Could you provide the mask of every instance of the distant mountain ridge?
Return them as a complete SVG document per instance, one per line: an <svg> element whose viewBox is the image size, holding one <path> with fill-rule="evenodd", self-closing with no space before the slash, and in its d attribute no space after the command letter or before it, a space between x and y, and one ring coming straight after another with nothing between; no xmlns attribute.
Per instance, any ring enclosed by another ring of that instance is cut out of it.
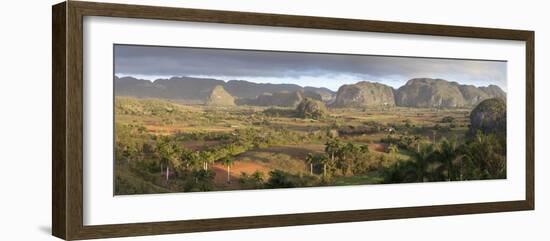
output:
<svg viewBox="0 0 550 241"><path fill-rule="evenodd" d="M283 84L257 83L240 80L231 80L227 82L221 80L205 78L183 77L173 77L169 79L158 79L152 82L148 80L139 79L131 77L124 77L120 78L115 75L115 95L120 96L131 96L143 98L185 99L187 100L202 101L206 100L215 86L220 86L231 95L236 98L247 99L254 99L267 93L290 92L300 91L305 93L309 93L308 96L316 93L319 97L326 101L330 100L336 93L327 88L307 87L303 87L293 84Z"/></svg>
<svg viewBox="0 0 550 241"><path fill-rule="evenodd" d="M217 79L186 77L173 77L169 79L158 79L152 82L131 77L125 77L119 78L115 76L115 96L132 96L142 98L157 98L192 101L199 103L205 103L212 98L212 92L224 95L223 99L234 98L235 104L244 105L294 107L306 97L322 101L333 107L359 107L390 106L452 108L474 106L486 99L497 97L506 100L506 94L501 88L495 85L491 85L484 87L478 87L471 85L464 85L442 79L422 78L411 79L404 85L397 89L380 83L363 81L354 84L342 85L336 93L328 88L308 87L303 87L293 84L255 83L243 80L231 80L227 82Z"/></svg>
<svg viewBox="0 0 550 241"><path fill-rule="evenodd" d="M246 98L240 99L237 103L241 105L267 106L290 107L296 107L305 97L304 92L297 90L299 91L294 91L290 92L286 91L282 91L273 93L264 93L260 95L255 98Z"/></svg>

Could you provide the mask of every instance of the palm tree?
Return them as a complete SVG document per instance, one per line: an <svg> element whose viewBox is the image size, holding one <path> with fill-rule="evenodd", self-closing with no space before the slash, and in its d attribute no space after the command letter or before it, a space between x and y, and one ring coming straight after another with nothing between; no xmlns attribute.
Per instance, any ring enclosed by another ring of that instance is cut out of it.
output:
<svg viewBox="0 0 550 241"><path fill-rule="evenodd" d="M124 149L123 150L122 155L127 162L128 163L130 163L133 158L135 158L138 153L138 149L133 146L128 145L124 145Z"/></svg>
<svg viewBox="0 0 550 241"><path fill-rule="evenodd" d="M436 144L436 140L437 130L432 130L433 140L432 144L433 142L434 146Z"/></svg>
<svg viewBox="0 0 550 241"><path fill-rule="evenodd" d="M310 173L310 175L313 175L313 165L315 161L316 158L312 153L308 153L305 159L306 165L309 165Z"/></svg>
<svg viewBox="0 0 550 241"><path fill-rule="evenodd" d="M323 164L323 177L327 177L327 165L332 162L326 155L321 155L319 156L318 156L317 160L322 166Z"/></svg>
<svg viewBox="0 0 550 241"><path fill-rule="evenodd" d="M458 156L458 146L456 140L454 138L450 140L445 139L440 143L439 152L439 156L441 160L444 164L447 171L447 181L451 181L456 179L455 174L453 163L457 158Z"/></svg>
<svg viewBox="0 0 550 241"><path fill-rule="evenodd" d="M192 170L199 166L201 163L200 151L191 151L187 157L186 166Z"/></svg>
<svg viewBox="0 0 550 241"><path fill-rule="evenodd" d="M470 167L470 169L477 169L474 174L473 178L506 178L506 145L505 141L499 139L493 134L488 135L478 132L475 137L465 148L465 157L474 167Z"/></svg>
<svg viewBox="0 0 550 241"><path fill-rule="evenodd" d="M340 147L337 153L338 160L336 165L340 168L342 175L346 176L347 175L352 164L355 158L356 157L357 157L360 150L359 146L350 142L345 145L340 146Z"/></svg>
<svg viewBox="0 0 550 241"><path fill-rule="evenodd" d="M207 171L208 169L208 165L211 161L212 163L212 154L208 151L201 151L199 154L199 156L202 162L203 166L203 170Z"/></svg>
<svg viewBox="0 0 550 241"><path fill-rule="evenodd" d="M179 162L176 157L178 149L177 150L177 145L173 144L168 141L170 140L162 139L157 143L157 150L160 158L161 170L161 174L163 171L163 165L167 166L166 167L166 171L165 176L167 181L169 180L170 172L170 166L174 167L178 166Z"/></svg>
<svg viewBox="0 0 550 241"><path fill-rule="evenodd" d="M413 158L414 158L416 162L415 163L416 169L417 181L421 182L425 182L424 181L426 174L426 169L428 165L432 158L433 150L433 145L424 145L418 147L418 152L413 153Z"/></svg>
<svg viewBox="0 0 550 241"><path fill-rule="evenodd" d="M398 152L398 148L397 145L393 144L390 144L388 147L388 151L391 157L394 158L396 153Z"/></svg>
<svg viewBox="0 0 550 241"><path fill-rule="evenodd" d="M187 149L183 148L182 147L179 153L179 160L185 167L185 169L189 169L192 165L194 161L193 152Z"/></svg>
<svg viewBox="0 0 550 241"><path fill-rule="evenodd" d="M413 139L413 141L416 145L417 152L420 152L420 143L421 137L417 135L415 135Z"/></svg>
<svg viewBox="0 0 550 241"><path fill-rule="evenodd" d="M336 161L335 160L335 156L340 148L341 145L339 141L335 139L330 139L325 145L325 151L329 156L332 162Z"/></svg>
<svg viewBox="0 0 550 241"><path fill-rule="evenodd" d="M229 157L228 158L227 156L222 159L224 165L226 166L227 170L227 183L230 183L231 182L230 177L230 169L233 163L233 158Z"/></svg>

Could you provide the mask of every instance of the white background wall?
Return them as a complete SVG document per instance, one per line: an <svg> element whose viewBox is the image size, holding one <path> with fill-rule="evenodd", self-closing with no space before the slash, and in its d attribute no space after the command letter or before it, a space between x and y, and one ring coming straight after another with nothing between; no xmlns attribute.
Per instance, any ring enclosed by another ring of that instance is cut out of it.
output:
<svg viewBox="0 0 550 241"><path fill-rule="evenodd" d="M548 8L543 1L528 0L508 2L504 1L468 1L406 0L362 1L340 0L336 1L294 0L260 1L247 0L219 1L212 0L192 1L143 1L136 0L123 2L164 4L195 8L262 12L382 20L536 30L536 150L536 211L398 220L278 228L157 236L154 240L187 240L191 241L208 240L240 241L253 240L411 240L547 240L550 236L547 228L550 221L550 177L546 173L550 166L545 155L547 146L545 136L550 134L548 125L550 108L546 105L550 99L548 94L550 73L546 67L550 65L550 34ZM35 0L31 1L5 1L0 10L0 204L0 240L57 240L49 234L51 229L51 69L51 5L58 1ZM152 240L153 237L127 238L127 240Z"/></svg>

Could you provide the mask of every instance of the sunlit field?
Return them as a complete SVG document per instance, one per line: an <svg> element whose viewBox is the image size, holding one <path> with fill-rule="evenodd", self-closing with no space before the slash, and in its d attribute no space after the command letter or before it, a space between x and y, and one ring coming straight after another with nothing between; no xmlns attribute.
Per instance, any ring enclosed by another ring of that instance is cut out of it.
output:
<svg viewBox="0 0 550 241"><path fill-rule="evenodd" d="M158 99L115 97L115 195L129 194L257 189L418 182L451 181L505 178L505 141L493 134L473 133L470 129L470 109L464 108L443 109L435 108L380 107L374 108L329 108L321 114L308 117L301 116L296 108L245 106L210 106ZM487 145L491 145L491 154L484 149Z"/></svg>

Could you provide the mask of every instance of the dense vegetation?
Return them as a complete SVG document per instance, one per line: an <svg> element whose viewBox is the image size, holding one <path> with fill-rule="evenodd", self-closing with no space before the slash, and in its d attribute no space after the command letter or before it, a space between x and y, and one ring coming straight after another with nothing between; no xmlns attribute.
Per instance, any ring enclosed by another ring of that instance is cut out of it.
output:
<svg viewBox="0 0 550 241"><path fill-rule="evenodd" d="M476 117L468 109L425 109L394 107L362 109L327 109L319 101L306 98L295 108L281 108L244 106L218 107L183 104L152 99L138 99L117 97L115 103L115 194L126 194L248 189L365 184L470 180L506 178L506 144L505 135L489 126L470 127L471 119Z"/></svg>
<svg viewBox="0 0 550 241"><path fill-rule="evenodd" d="M504 139L500 138L493 134L486 135L478 132L476 136L459 145L456 139L447 140L445 139L436 144L419 144L417 150L412 153L412 161L398 162L384 170L384 183L428 182L437 181L455 181L470 180L499 179L506 178L506 143Z"/></svg>

